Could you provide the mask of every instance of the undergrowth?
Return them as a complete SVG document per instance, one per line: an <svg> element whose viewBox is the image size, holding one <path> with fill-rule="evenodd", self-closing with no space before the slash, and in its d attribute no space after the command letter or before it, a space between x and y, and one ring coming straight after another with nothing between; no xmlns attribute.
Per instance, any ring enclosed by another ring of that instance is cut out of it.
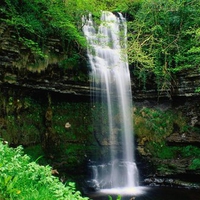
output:
<svg viewBox="0 0 200 200"><path fill-rule="evenodd" d="M75 183L71 182L64 184L60 182L58 178L51 175L51 167L47 165L48 166L40 166L35 162L31 162L29 157L23 153L23 149L20 145L16 148L11 148L6 144L0 143L0 150L1 154L0 159L0 199L5 200L3 199L22 200L39 200L37 199L44 200L87 200L87 197L82 197L80 192L75 189Z"/></svg>

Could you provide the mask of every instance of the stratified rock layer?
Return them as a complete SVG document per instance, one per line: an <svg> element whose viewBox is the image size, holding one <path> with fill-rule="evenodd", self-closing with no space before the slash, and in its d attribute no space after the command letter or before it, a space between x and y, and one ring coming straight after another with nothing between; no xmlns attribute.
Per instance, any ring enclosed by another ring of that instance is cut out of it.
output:
<svg viewBox="0 0 200 200"><path fill-rule="evenodd" d="M15 31L4 23L0 24L0 88L4 90L24 90L26 91L31 90L50 93L68 95L73 99L74 97L79 98L86 97L89 101L90 95L90 84L88 72L90 70L83 70L86 64L86 60L78 66L76 70L69 67L71 66L60 67L62 61L66 59L67 55L63 49L61 41L56 38L49 39L45 47L45 50L47 57L41 60L26 47L17 40L17 35ZM200 102L199 104L200 93L194 91L200 86L200 73L198 69L194 69L181 72L174 77L171 90L157 90L154 80L148 80L145 92L136 79L132 78L132 89L134 102L149 107L157 105L158 107L163 106L171 109L175 112L181 111L187 118L189 127L200 128ZM170 174L188 174L186 173L198 174L198 171L189 170L191 159L167 160L151 160L142 145L138 147L140 155L153 163L159 163L166 164L171 167ZM187 131L183 133L175 130L170 136L166 138L166 142L170 145L193 145L200 146L200 136L198 133L191 131ZM95 141L101 145L109 145L104 136L95 136L97 141ZM0 121L0 126L4 127L6 123L3 116ZM176 168L172 167L176 164ZM159 102L162 101L162 106ZM167 173L161 175L168 175Z"/></svg>

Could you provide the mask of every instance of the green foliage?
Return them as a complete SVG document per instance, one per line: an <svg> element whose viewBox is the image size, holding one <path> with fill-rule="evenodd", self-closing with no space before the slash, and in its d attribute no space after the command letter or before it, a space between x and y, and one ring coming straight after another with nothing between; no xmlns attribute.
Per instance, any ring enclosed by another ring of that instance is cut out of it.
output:
<svg viewBox="0 0 200 200"><path fill-rule="evenodd" d="M145 85L147 77L152 77L152 73L157 85L159 92L166 91L170 94L174 81L174 77L178 72L187 70L188 69L195 69L200 65L199 50L200 49L199 42L200 37L199 30L200 21L197 17L200 13L200 2L197 0L193 0L173 1L169 0L165 1L161 0L149 0L145 1L142 1L136 6L134 2L129 4L128 15L129 13L129 18L134 19L129 22L128 30L129 35L128 55L129 53L129 62L134 64L134 72Z"/></svg>
<svg viewBox="0 0 200 200"><path fill-rule="evenodd" d="M64 1L59 1L49 0L51 1L44 0L40 1L36 0L28 1L30 0L17 1L5 0L4 6L1 10L5 17L0 20L15 28L19 41L28 48L29 48L34 55L39 56L40 59L46 59L47 57L46 52L45 54L47 48L46 44L49 38L57 38L61 40L63 44L64 49L69 52L76 49L77 53L79 48L85 46L85 39L82 35L81 29L76 26L76 22L74 18L70 13L70 8L66 6ZM78 21L81 22L81 17L80 17Z"/></svg>
<svg viewBox="0 0 200 200"><path fill-rule="evenodd" d="M73 167L79 165L81 161L81 157L82 158L84 159L84 155L85 156L87 151L89 150L87 149L86 149L85 145L81 144L75 144L77 145L72 144L68 144L67 146L66 144L66 151L65 151L67 159L68 167Z"/></svg>
<svg viewBox="0 0 200 200"><path fill-rule="evenodd" d="M95 16L98 17L100 16L102 10L115 11L119 12L123 12L127 11L128 7L128 4L132 1L130 0L88 0L83 0L85 1L79 0L65 0L65 4L69 9L70 7L69 12L71 16L73 16L78 26L78 27L82 26L80 21L79 21L82 16L91 13Z"/></svg>
<svg viewBox="0 0 200 200"><path fill-rule="evenodd" d="M166 143L166 138L176 131L180 133L188 132L189 131L197 132L200 130L196 130L191 127L187 126L186 118L180 113L174 113L170 110L163 110L152 108L142 107L144 108L140 108L134 109L134 125L135 133L137 137L139 145L145 146L145 152L154 157L154 158L165 159L189 158L199 158L200 152L200 148L191 145L176 147L178 146L168 146ZM190 166L194 167L197 160Z"/></svg>
<svg viewBox="0 0 200 200"><path fill-rule="evenodd" d="M117 200L121 200L122 198L119 194L116 199ZM109 195L108 198L109 200L113 200L112 196Z"/></svg>
<svg viewBox="0 0 200 200"><path fill-rule="evenodd" d="M195 168L193 167L197 166L199 158L198 158L200 154L200 148L190 145L185 146L181 147L173 146L168 146L164 141L160 143L156 142L149 142L146 146L149 151L154 157L162 159L168 159L191 158L195 158L192 162L190 168Z"/></svg>
<svg viewBox="0 0 200 200"><path fill-rule="evenodd" d="M200 88L197 88L195 91L195 92L200 93Z"/></svg>
<svg viewBox="0 0 200 200"><path fill-rule="evenodd" d="M15 0L14 1L8 0L4 0L3 5L0 11L3 17L5 18L1 18L1 21L6 22L10 26L14 27L16 31L19 41L29 49L34 55L39 57L39 59L43 60L47 58L46 50L47 48L46 44L49 38L57 38L61 40L63 45L64 49L68 55L66 62L69 62L69 67L77 64L78 60L80 60L80 53L82 48L86 47L86 41L83 35L82 30L82 16L91 13L98 18L100 16L101 10L127 10L127 3L129 0L124 1L120 0L111 2L109 1L87 0L83 1L79 0L66 0L62 1L46 0L38 1L40 0L25 0L21 1Z"/></svg>
<svg viewBox="0 0 200 200"><path fill-rule="evenodd" d="M2 97L0 101L1 111L0 119L1 123L0 128L0 137L4 138L7 141L12 145L21 144L27 145L31 141L32 143L36 143L40 140L41 132L45 130L42 124L43 118L42 114L43 110L42 106L36 101L30 98L21 98L20 95L16 94L14 96L10 96L2 93L0 96L2 95Z"/></svg>
<svg viewBox="0 0 200 200"><path fill-rule="evenodd" d="M134 126L136 135L140 138L145 138L146 142L147 141L161 142L162 141L173 132L174 126L175 123L179 128L181 133L186 125L186 120L182 115L181 113L173 113L169 110L165 111L158 109L143 107L144 108L135 109L134 112Z"/></svg>
<svg viewBox="0 0 200 200"><path fill-rule="evenodd" d="M151 142L147 144L147 147L149 151L153 156L161 159L170 159L174 158L176 154L176 150L177 150L176 148L165 146L167 145L163 142L161 143L155 142Z"/></svg>
<svg viewBox="0 0 200 200"><path fill-rule="evenodd" d="M19 41L23 43L23 45L24 45L30 49L31 49L33 53L37 55L41 58L47 58L48 56L44 54L40 47L39 47L38 43L34 42L35 41L22 37L24 38L20 37L19 40Z"/></svg>
<svg viewBox="0 0 200 200"><path fill-rule="evenodd" d="M56 157L62 160L63 158L69 164L65 167L70 170L81 165L84 162L87 155L91 150L91 145L94 138L92 132L93 132L90 103L80 103L82 102L70 103L62 102L58 103L54 102L56 103L52 103L52 111L53 115L52 120L52 128L55 133L61 142L61 144L57 147L60 151L54 150L56 153ZM69 125L69 127L66 127L67 122Z"/></svg>
<svg viewBox="0 0 200 200"><path fill-rule="evenodd" d="M197 158L193 159L191 164L189 168L192 170L195 170L200 169L200 158Z"/></svg>
<svg viewBox="0 0 200 200"><path fill-rule="evenodd" d="M61 66L59 67L66 69L64 68L69 69L75 69L76 67L76 65L77 67L79 63L78 63L80 56L80 55L75 52L74 52L72 56L63 60L64 61L61 61L59 66Z"/></svg>
<svg viewBox="0 0 200 200"><path fill-rule="evenodd" d="M46 165L47 163L45 159L45 155L41 145L34 145L24 148L24 153L28 155L30 157L30 161L37 162L37 163L42 165Z"/></svg>
<svg viewBox="0 0 200 200"><path fill-rule="evenodd" d="M200 148L195 146L189 145L184 147L183 146L181 153L183 157L199 157L200 153Z"/></svg>
<svg viewBox="0 0 200 200"><path fill-rule="evenodd" d="M18 36L20 41L26 46L35 54L41 56L41 58L45 58L46 56L44 52L46 47L45 44L49 38L55 37L60 39L63 41L64 47L67 53L71 54L71 51L79 52L80 47L86 47L86 41L83 36L82 29L82 16L91 13L95 16L99 17L102 10L120 11L124 11L128 9L128 4L130 0L105 1L93 0L66 0L62 1L46 0L38 1L40 0L25 0L21 1L15 0L14 1L8 0L4 0L2 9L0 11L4 17L0 20L5 22L9 25L15 27Z"/></svg>
<svg viewBox="0 0 200 200"><path fill-rule="evenodd" d="M168 0L164 2L163 0L104 0L66 0L62 1L46 0L28 0L18 1L4 0L3 5L0 11L2 16L1 21L5 22L9 25L15 27L16 32L19 40L41 59L45 60L47 58L46 51L48 38L59 38L62 42L64 49L69 56L60 66L66 68L70 68L80 64L78 61L81 59L82 49L86 47L86 42L82 32L82 16L92 13L97 22L97 24L102 10L107 10L115 12L121 12L126 14L129 20L128 27L128 36L129 40L128 45L129 63L134 65L134 73L143 84L145 90L145 83L149 77L154 78L158 88L158 92L167 91L169 96L173 88L175 77L178 72L185 71L189 69L195 69L199 67L200 60L199 56L200 48L199 44L200 38L200 29L199 27L200 21L198 17L200 13L200 2L197 0L192 0L174 1Z"/></svg>
<svg viewBox="0 0 200 200"><path fill-rule="evenodd" d="M1 153L0 160L0 170L1 174L0 181L0 197L4 199L37 199L60 200L64 199L79 200L84 200L89 199L82 197L80 192L75 190L75 183L68 183L67 185L63 185L57 178L51 175L51 168L48 166L40 166L34 162L30 162L30 158L26 155L24 155L20 146L15 149L10 148L6 145L0 142L0 149Z"/></svg>
<svg viewBox="0 0 200 200"><path fill-rule="evenodd" d="M66 136L68 140L75 140L78 138L83 141L88 141L89 137L89 134L92 130L91 116L90 109L90 104L86 103L57 103L59 104L55 104L52 106L53 112L53 119L52 117L53 126L57 134L61 135ZM66 128L65 125L68 122L71 126L68 128Z"/></svg>

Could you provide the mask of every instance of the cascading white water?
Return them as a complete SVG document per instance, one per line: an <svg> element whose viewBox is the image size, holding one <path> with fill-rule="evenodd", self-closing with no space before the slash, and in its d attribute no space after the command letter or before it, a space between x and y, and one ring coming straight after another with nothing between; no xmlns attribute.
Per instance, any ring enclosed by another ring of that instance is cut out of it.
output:
<svg viewBox="0 0 200 200"><path fill-rule="evenodd" d="M95 122L102 125L93 125L98 129L95 130L96 134L104 135L106 129L109 133L109 137L105 142L110 148L109 162L91 166L94 174L93 178L97 181L101 188L121 188L138 186L138 171L135 162L134 153L132 107L132 99L130 75L128 65L126 50L126 34L127 30L125 18L119 13L117 16L110 12L102 11L101 22L97 30L95 26L91 15L83 18L83 30L88 42L88 52L89 62L91 66L91 73L92 83L91 87L96 89L93 92L94 106L101 102L102 113L95 118L99 119ZM104 121L108 119L108 123ZM108 128L104 128L104 126L108 126ZM105 107L107 111L104 110Z"/></svg>

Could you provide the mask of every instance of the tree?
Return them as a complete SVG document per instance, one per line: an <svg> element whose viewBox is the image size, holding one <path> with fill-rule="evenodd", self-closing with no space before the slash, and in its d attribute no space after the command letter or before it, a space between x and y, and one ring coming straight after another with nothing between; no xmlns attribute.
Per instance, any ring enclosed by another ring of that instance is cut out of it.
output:
<svg viewBox="0 0 200 200"><path fill-rule="evenodd" d="M136 13L129 13L134 20L129 22L129 46L128 50L129 58L129 62L134 64L135 68L134 73L137 73L139 77L143 79L144 85L148 76L153 74L159 90L166 90L170 93L173 86L173 78L176 73L185 69L198 67L200 63L199 52L200 48L199 44L199 30L200 20L195 16L199 16L200 8L200 2L197 0L166 0L168 1L160 0L149 0L145 1L142 1L139 8ZM133 8L136 5L132 5Z"/></svg>

